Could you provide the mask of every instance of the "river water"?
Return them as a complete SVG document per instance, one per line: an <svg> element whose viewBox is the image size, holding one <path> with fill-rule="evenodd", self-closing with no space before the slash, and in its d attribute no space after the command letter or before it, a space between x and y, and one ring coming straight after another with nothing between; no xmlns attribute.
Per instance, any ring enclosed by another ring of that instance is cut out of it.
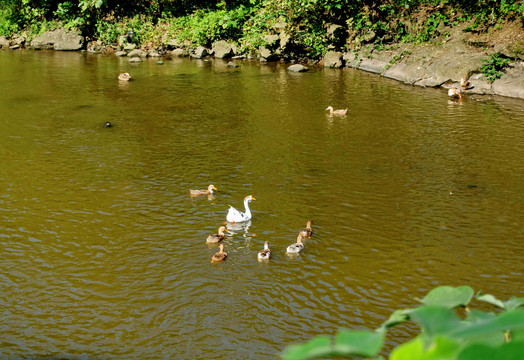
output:
<svg viewBox="0 0 524 360"><path fill-rule="evenodd" d="M467 285L503 299L524 295L524 144L524 101L503 98L469 97L460 103L450 101L443 90L417 88L350 69L315 69L302 74L288 73L285 65L239 62L240 68L228 68L224 61L167 60L160 66L153 59L134 65L114 56L54 52L2 51L0 61L0 359L37 359L276 359L285 346L321 334L334 335L339 328L376 329L396 309L416 305L419 298L438 285ZM242 198L253 194L251 223L233 229L224 243L228 258L223 264L209 262L218 247L204 242L225 220L229 204L243 210ZM314 233L299 256L289 257L284 252L311 218ZM385 349L407 340L415 328L414 324L394 329ZM219 189L212 197L189 197L189 188L205 188L211 183ZM272 260L261 264L256 258L265 241L270 241ZM328 106L349 109L346 117L329 117L324 110ZM119 83L117 73L130 72L134 81Z"/></svg>

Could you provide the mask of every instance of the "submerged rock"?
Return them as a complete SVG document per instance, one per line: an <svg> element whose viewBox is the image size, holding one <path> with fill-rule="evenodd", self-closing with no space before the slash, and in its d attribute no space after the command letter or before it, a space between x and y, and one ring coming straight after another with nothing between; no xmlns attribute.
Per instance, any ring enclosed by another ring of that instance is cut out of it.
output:
<svg viewBox="0 0 524 360"><path fill-rule="evenodd" d="M295 64L288 67L287 70L293 72L305 72L309 70L307 67L300 64Z"/></svg>

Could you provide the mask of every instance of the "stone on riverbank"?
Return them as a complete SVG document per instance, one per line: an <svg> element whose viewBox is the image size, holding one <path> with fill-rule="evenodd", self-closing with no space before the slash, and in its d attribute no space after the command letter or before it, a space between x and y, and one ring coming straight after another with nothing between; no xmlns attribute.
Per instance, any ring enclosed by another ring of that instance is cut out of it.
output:
<svg viewBox="0 0 524 360"><path fill-rule="evenodd" d="M189 56L189 52L187 50L180 48L178 48L171 51L171 55L175 57L185 57Z"/></svg>
<svg viewBox="0 0 524 360"><path fill-rule="evenodd" d="M69 32L64 29L55 29L57 30L47 31L37 37L32 41L30 47L36 50L47 50L70 51L74 51L82 49L84 45L84 39L79 32L75 32L73 31Z"/></svg>
<svg viewBox="0 0 524 360"><path fill-rule="evenodd" d="M148 54L144 51L139 49L136 49L131 51L126 55L131 58L135 57L139 57L139 58L143 57L147 57Z"/></svg>
<svg viewBox="0 0 524 360"><path fill-rule="evenodd" d="M206 57L210 55L210 51L204 47L202 46L198 46L194 51L190 52L190 56L194 58L200 59Z"/></svg>
<svg viewBox="0 0 524 360"><path fill-rule="evenodd" d="M223 40L214 43L212 49L216 58L229 58L233 56L234 54L232 46L227 42Z"/></svg>
<svg viewBox="0 0 524 360"><path fill-rule="evenodd" d="M333 51L328 51L325 56L324 59L324 66L328 68L339 68L343 66L343 55L341 52Z"/></svg>
<svg viewBox="0 0 524 360"><path fill-rule="evenodd" d="M10 45L9 39L8 41L4 36L0 36L0 48L3 49L8 49Z"/></svg>
<svg viewBox="0 0 524 360"><path fill-rule="evenodd" d="M493 92L495 94L504 96L524 99L524 62L517 63L513 63L511 68L502 76L502 78L495 81L492 86Z"/></svg>
<svg viewBox="0 0 524 360"><path fill-rule="evenodd" d="M305 72L309 70L307 67L300 64L295 64L288 67L287 70L293 72Z"/></svg>

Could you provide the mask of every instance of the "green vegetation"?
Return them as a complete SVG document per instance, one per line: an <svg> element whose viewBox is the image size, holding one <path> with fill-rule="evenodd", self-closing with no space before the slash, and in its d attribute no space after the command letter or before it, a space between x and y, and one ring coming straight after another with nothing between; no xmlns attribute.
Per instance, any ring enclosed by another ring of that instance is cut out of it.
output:
<svg viewBox="0 0 524 360"><path fill-rule="evenodd" d="M502 77L505 72L510 60L501 56L500 54L496 53L491 53L488 59L481 59L482 64L481 69L482 73L486 76L487 80L491 83L498 79Z"/></svg>
<svg viewBox="0 0 524 360"><path fill-rule="evenodd" d="M390 360L490 360L497 359L516 360L521 359L524 352L524 308L524 298L512 298L507 301L501 301L492 295L478 293L475 297L480 307L487 304L494 307L496 311L485 311L478 309L470 309L470 304L474 293L473 289L467 286L454 287L442 286L432 290L420 301L422 305L415 308L395 311L381 327L374 331L360 331L340 330L333 340L326 336L318 336L303 344L290 345L281 356L285 360L301 360L341 356L356 356L375 359L383 359L379 354L384 344L384 340L388 329L410 320L416 322L421 327L420 334L413 339L396 347L391 353Z"/></svg>
<svg viewBox="0 0 524 360"><path fill-rule="evenodd" d="M4 0L0 13L0 34L7 37L23 33L30 38L46 30L61 27L80 30L89 40L99 40L105 45L117 45L119 37L132 30L139 45L161 48L172 37L183 43L194 45L209 45L219 39L235 42L241 51L250 52L264 44L264 35L275 33L275 24L284 23L286 34L291 37L293 46L289 49L293 57L320 58L332 44L327 37L326 24L333 23L349 28L351 39L385 46L393 41L412 42L426 42L440 36L446 36L442 31L443 26L452 26L461 22L468 22L470 30L494 27L503 19L519 19L524 22L524 2L520 0L393 0L386 1L354 0L203 0L196 1L181 0L66 0ZM336 47L343 49L346 42L342 42Z"/></svg>

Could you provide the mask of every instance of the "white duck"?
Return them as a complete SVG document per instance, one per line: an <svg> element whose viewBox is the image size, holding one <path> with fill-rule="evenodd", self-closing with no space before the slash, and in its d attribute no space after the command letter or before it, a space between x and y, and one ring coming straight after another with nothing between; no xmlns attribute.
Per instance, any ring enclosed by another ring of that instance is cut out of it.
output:
<svg viewBox="0 0 524 360"><path fill-rule="evenodd" d="M264 245L264 249L259 252L257 258L258 256L258 260L267 260L270 258L271 254L271 252L269 248L269 241L266 241Z"/></svg>
<svg viewBox="0 0 524 360"><path fill-rule="evenodd" d="M331 113L328 115L334 116L332 115L340 116L344 116L347 114L348 108L344 109L334 110L332 106L328 106L326 109L326 111L329 110L330 112Z"/></svg>
<svg viewBox="0 0 524 360"><path fill-rule="evenodd" d="M301 251L304 247L303 243L302 242L302 235L300 232L297 238L297 242L287 247L286 253L289 254L297 253Z"/></svg>
<svg viewBox="0 0 524 360"><path fill-rule="evenodd" d="M249 206L249 202L253 200L257 200L251 195L249 195L244 198L244 202L245 212L243 213L234 208L230 205L230 207L226 218L228 222L234 223L247 221L251 219L251 212Z"/></svg>

